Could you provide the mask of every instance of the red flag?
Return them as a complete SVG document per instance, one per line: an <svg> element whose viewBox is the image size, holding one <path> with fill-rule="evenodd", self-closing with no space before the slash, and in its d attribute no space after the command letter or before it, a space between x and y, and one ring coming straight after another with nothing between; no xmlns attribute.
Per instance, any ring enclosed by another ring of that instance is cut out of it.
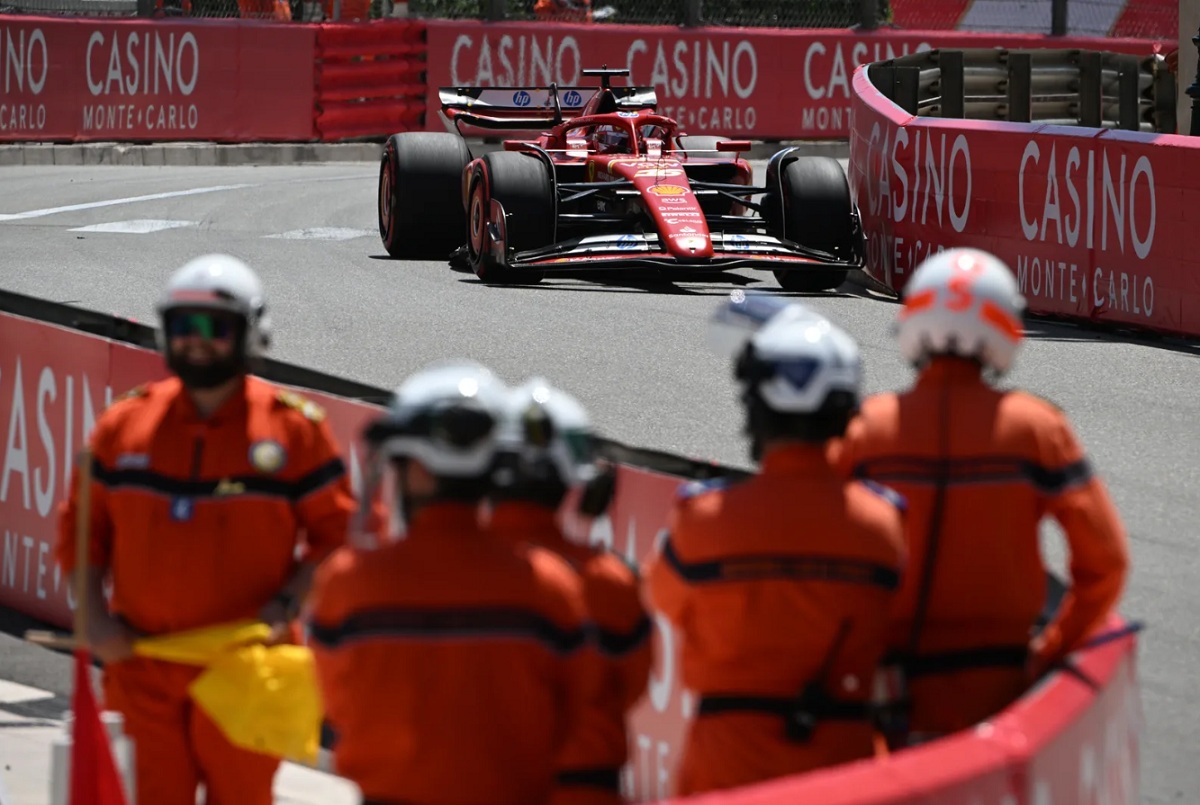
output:
<svg viewBox="0 0 1200 805"><path fill-rule="evenodd" d="M108 737L92 687L90 675L90 654L86 648L76 648L75 653L76 672L72 706L73 719L70 770L69 805L127 805L127 801Z"/></svg>

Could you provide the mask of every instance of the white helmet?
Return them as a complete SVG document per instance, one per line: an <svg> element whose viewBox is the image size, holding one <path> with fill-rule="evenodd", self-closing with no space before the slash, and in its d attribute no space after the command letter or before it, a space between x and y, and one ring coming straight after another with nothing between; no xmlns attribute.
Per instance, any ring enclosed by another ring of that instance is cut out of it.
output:
<svg viewBox="0 0 1200 805"><path fill-rule="evenodd" d="M415 459L436 476L469 479L482 477L490 471L497 452L499 432L509 400L507 387L486 367L470 361L436 363L410 376L395 392L384 415L370 424L365 431L366 439L381 457Z"/></svg>
<svg viewBox="0 0 1200 805"><path fill-rule="evenodd" d="M997 257L977 249L957 248L942 252L926 260L917 269L904 290L904 306L894 327L902 354L910 363L921 364L934 355L947 354L976 359L986 368L1002 374L1010 369L1023 335L1022 318L1026 304L1011 270Z"/></svg>
<svg viewBox="0 0 1200 805"><path fill-rule="evenodd" d="M862 379L862 366L857 344L851 337L824 317L799 303L778 304L758 296L735 295L730 302L724 303L713 317L710 327L710 342L715 348L736 358L735 373L738 381L756 394L768 408L780 414L807 414L819 412L832 394L840 392L848 399L858 401Z"/></svg>
<svg viewBox="0 0 1200 805"><path fill-rule="evenodd" d="M516 458L518 467L527 469L543 463L556 474L563 487L570 489L585 485L595 479L597 474L594 434L587 412L578 400L539 377L533 377L511 391L501 439L501 447L507 454Z"/></svg>
<svg viewBox="0 0 1200 805"><path fill-rule="evenodd" d="M261 281L254 271L240 259L225 254L209 254L192 259L171 276L156 308L162 320L174 309L206 309L228 312L242 317L247 324L245 347L248 357L264 354L270 343L270 323L266 316L266 298Z"/></svg>

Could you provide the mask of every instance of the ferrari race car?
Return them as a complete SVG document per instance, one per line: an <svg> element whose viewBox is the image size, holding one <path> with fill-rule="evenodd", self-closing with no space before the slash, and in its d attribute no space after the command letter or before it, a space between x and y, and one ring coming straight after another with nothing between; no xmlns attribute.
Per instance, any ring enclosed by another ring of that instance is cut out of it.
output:
<svg viewBox="0 0 1200 805"><path fill-rule="evenodd" d="M613 87L610 77L630 75L627 69L583 69L583 75L600 77L600 88L567 87L439 88L441 108L459 132L410 132L394 134L385 144L379 177L378 218L382 243L394 259L444 259L490 283L521 283L586 271L639 268L662 272L718 272L742 268L771 270L782 289L809 292L833 289L865 261L865 239L844 172L835 159L798 155L789 147L770 157L764 186L754 186L751 165L742 156L750 142L686 135L675 120L656 113L657 99L653 87ZM503 149L473 157L462 135L462 124L485 130L541 130L534 140L504 140Z"/></svg>

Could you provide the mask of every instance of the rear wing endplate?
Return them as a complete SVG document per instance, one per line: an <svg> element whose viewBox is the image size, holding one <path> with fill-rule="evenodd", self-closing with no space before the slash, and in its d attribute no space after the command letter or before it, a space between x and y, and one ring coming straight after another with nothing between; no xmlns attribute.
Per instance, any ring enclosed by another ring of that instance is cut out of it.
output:
<svg viewBox="0 0 1200 805"><path fill-rule="evenodd" d="M591 97L598 91L596 87L440 87L438 91L442 111L452 120L483 128L512 129L538 129L556 124L580 114ZM657 96L654 87L613 87L608 90L612 93L620 110L631 110L657 107Z"/></svg>

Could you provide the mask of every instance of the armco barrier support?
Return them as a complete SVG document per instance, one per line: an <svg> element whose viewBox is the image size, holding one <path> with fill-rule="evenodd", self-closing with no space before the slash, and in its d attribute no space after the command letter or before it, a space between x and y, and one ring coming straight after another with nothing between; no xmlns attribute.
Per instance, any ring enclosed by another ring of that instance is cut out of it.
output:
<svg viewBox="0 0 1200 805"><path fill-rule="evenodd" d="M1077 655L1078 668L1089 684L1070 674L1053 674L1005 712L975 730L886 758L688 800L699 805L778 805L799 802L845 805L1082 805L1102 800L1113 805L1137 803L1140 709L1135 672L1136 642L1127 636ZM0 290L0 342L12 348L0 352L0 422L7 433L0 471L0 604L64 628L71 622L70 583L58 570L51 550L57 510L65 495L73 456L114 394L165 373L149 327ZM687 478L739 473L709 463L608 443L606 452L633 463L620 464L616 499L610 516L593 525L590 539L640 563L654 548L679 485ZM676 637L665 618L655 617L658 660L645 698L631 719L632 755L622 779L625 791L638 802L664 800L672 796L674 775L693 701L680 684ZM358 435L365 420L386 397L386 391L269 360L262 372L266 378L308 386L301 391L326 407L336 438L347 448L354 486L358 491Z"/></svg>
<svg viewBox="0 0 1200 805"><path fill-rule="evenodd" d="M663 114L677 118L688 133L746 137L765 140L802 139L846 139L850 134L851 76L856 66L934 48L1098 48L1148 57L1161 42L1147 40L1062 37L944 31L745 29L652 26L492 23L469 20L429 20L428 130L444 130L450 125L438 111L438 86L587 85L580 72L584 67L628 67L634 84L655 86Z"/></svg>
<svg viewBox="0 0 1200 805"><path fill-rule="evenodd" d="M120 20L7 16L0 20L0 54L3 58L4 89L0 96L0 141L121 141L125 142L201 140L228 142L310 141L313 137L312 59L316 32L311 26L288 26L256 21L152 20Z"/></svg>
<svg viewBox="0 0 1200 805"><path fill-rule="evenodd" d="M849 175L868 238L868 274L899 294L916 266L933 252L956 246L975 246L994 252L1012 267L1033 314L1189 336L1200 335L1200 255L1192 245L1200 220L1200 140L1172 134L1061 125L913 116L894 103L876 85L887 64L858 68L854 75L854 129L851 136ZM1110 108L1105 119L1119 118L1119 110Z"/></svg>
<svg viewBox="0 0 1200 805"><path fill-rule="evenodd" d="M331 141L368 137L377 138L401 131L423 130L425 123L427 53L424 22L403 20L382 20L363 23L318 25L316 40L316 79L314 125L320 140Z"/></svg>

